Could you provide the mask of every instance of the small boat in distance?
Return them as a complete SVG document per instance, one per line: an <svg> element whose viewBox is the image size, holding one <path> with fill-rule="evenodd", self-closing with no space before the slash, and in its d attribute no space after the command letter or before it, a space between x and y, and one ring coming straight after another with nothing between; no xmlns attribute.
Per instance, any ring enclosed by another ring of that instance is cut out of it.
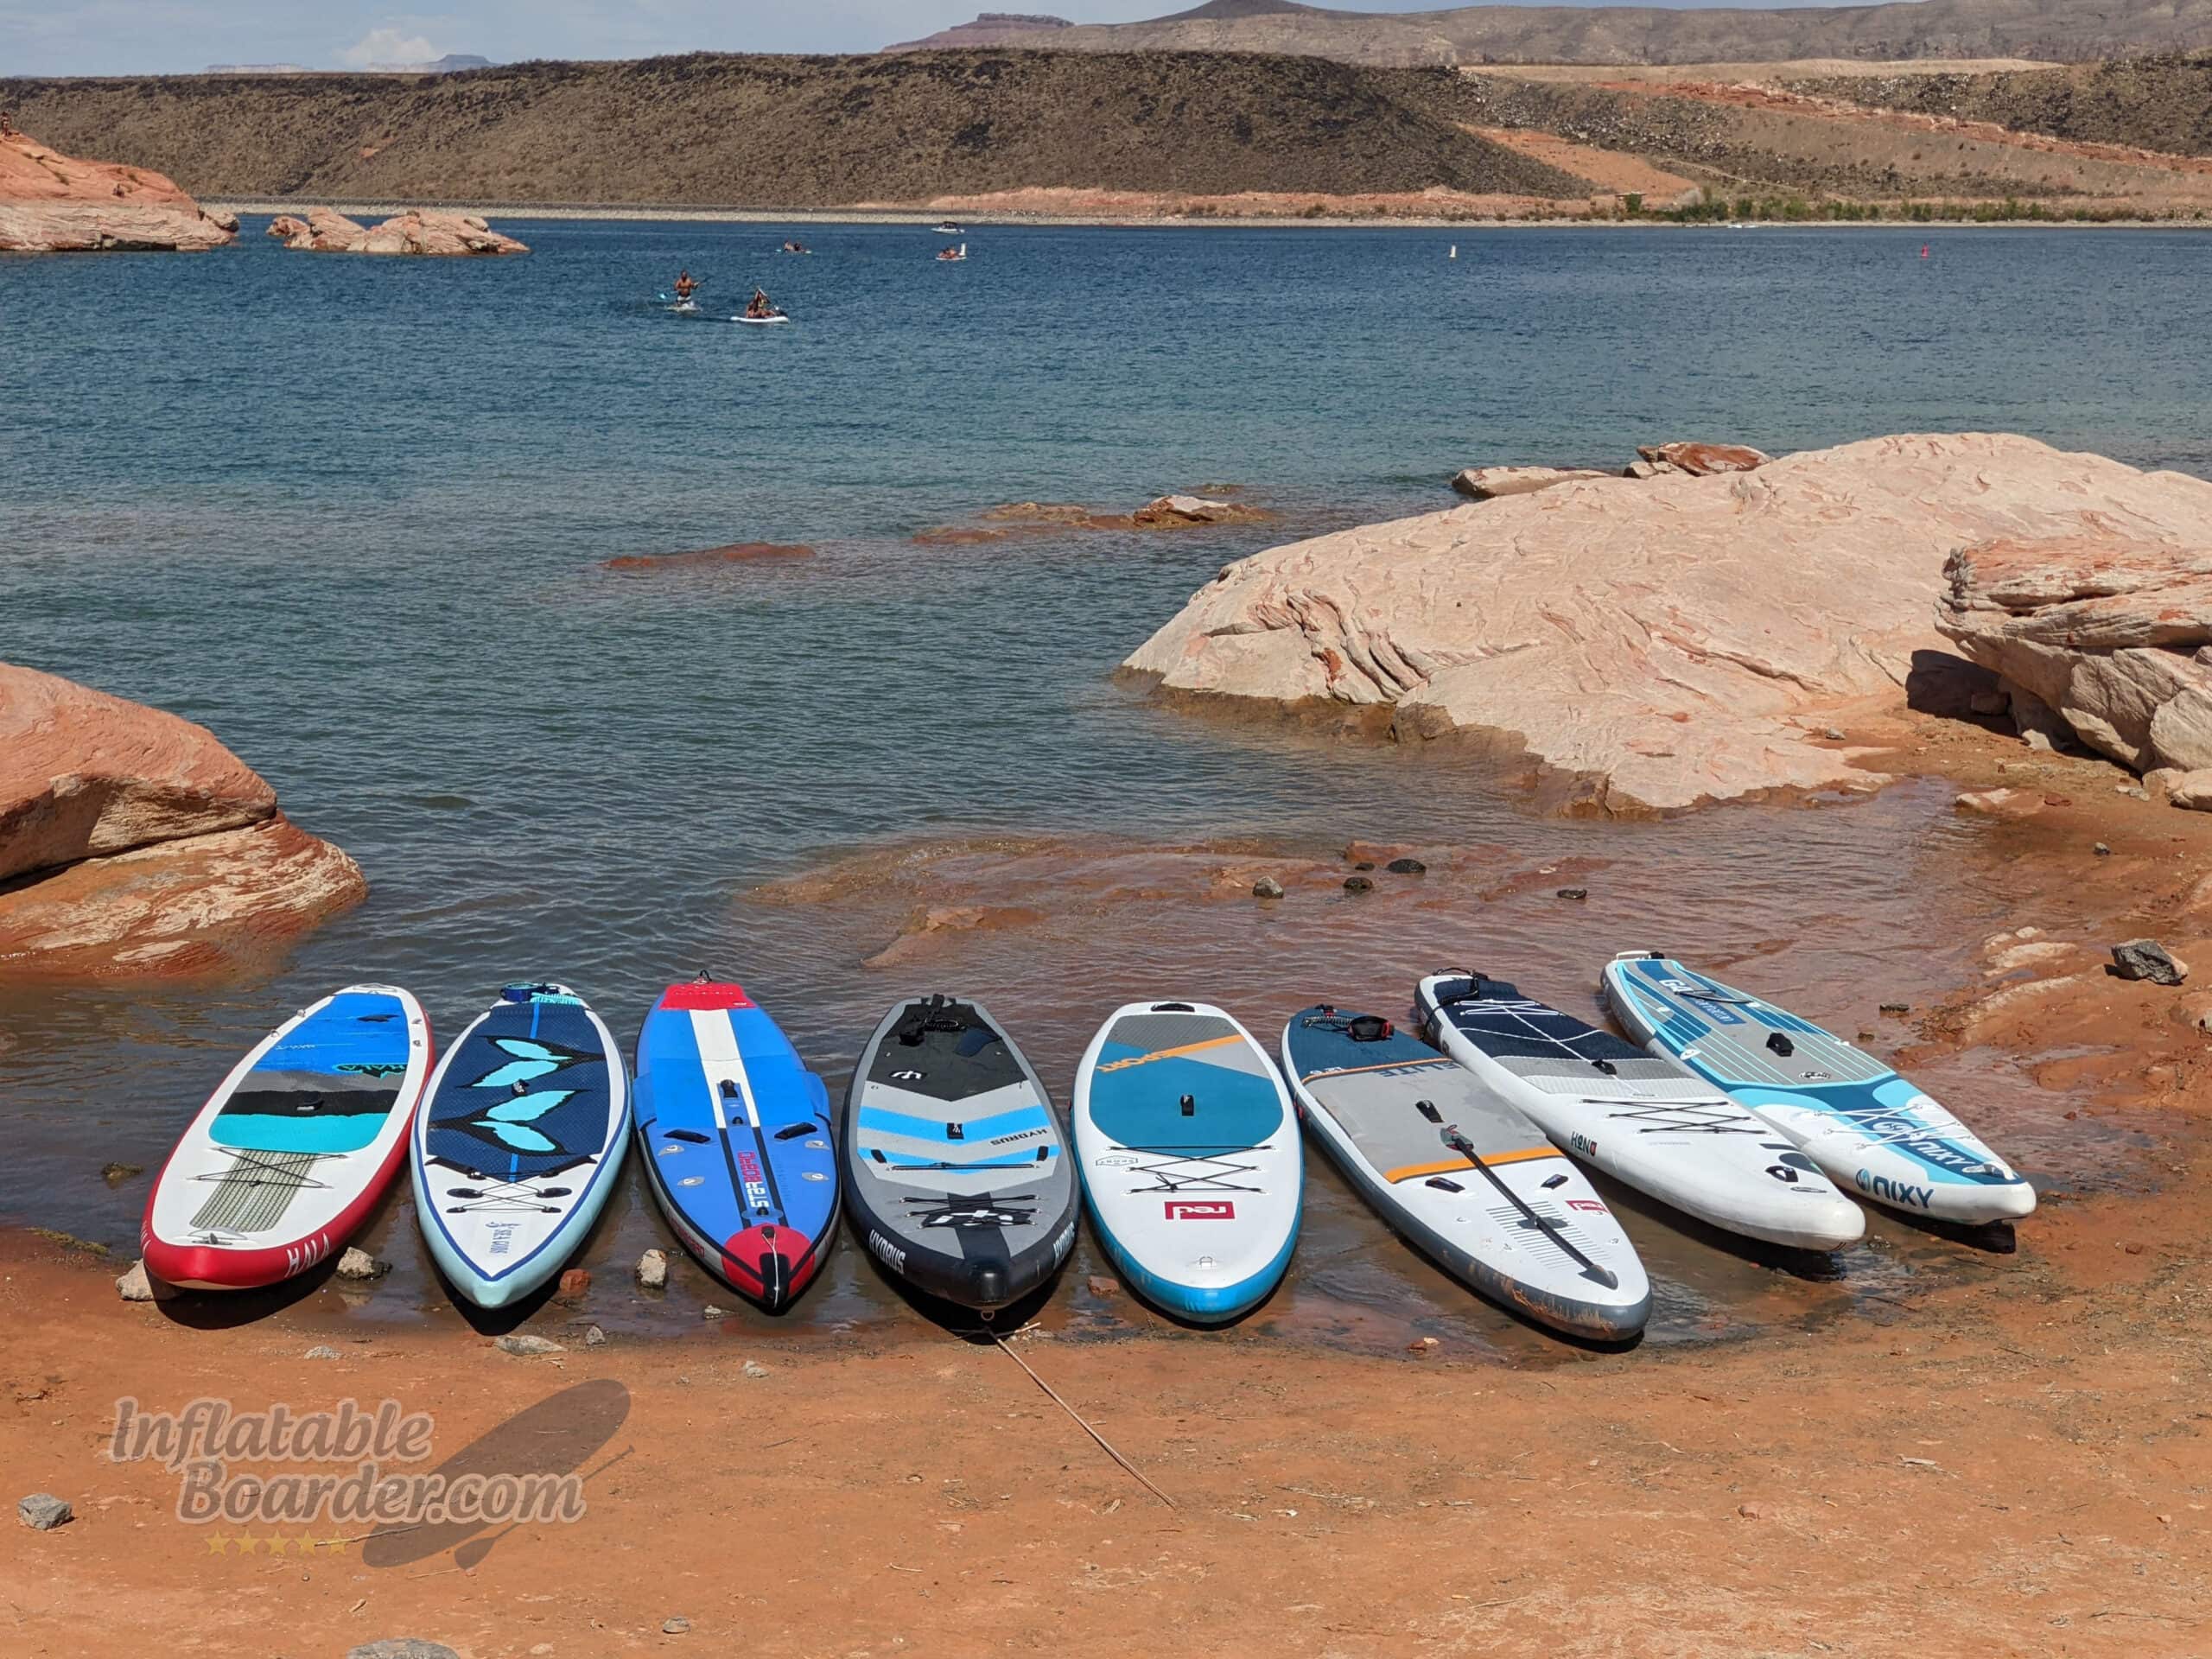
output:
<svg viewBox="0 0 2212 1659"><path fill-rule="evenodd" d="M960 226L949 220L941 223L934 227L934 233L947 236L959 236L964 234L964 229Z"/></svg>
<svg viewBox="0 0 2212 1659"><path fill-rule="evenodd" d="M940 262L955 262L964 261L968 256L966 246L963 241L956 248L940 249L935 257Z"/></svg>

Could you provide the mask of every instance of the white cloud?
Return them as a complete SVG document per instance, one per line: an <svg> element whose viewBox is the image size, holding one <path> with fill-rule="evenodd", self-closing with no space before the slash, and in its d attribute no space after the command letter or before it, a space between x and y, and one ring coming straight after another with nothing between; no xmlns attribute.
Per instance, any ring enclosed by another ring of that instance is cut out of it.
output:
<svg viewBox="0 0 2212 1659"><path fill-rule="evenodd" d="M341 61L352 67L366 67L380 65L408 65L427 63L442 55L428 39L421 35L404 35L395 28L381 28L370 30L361 40L340 54Z"/></svg>

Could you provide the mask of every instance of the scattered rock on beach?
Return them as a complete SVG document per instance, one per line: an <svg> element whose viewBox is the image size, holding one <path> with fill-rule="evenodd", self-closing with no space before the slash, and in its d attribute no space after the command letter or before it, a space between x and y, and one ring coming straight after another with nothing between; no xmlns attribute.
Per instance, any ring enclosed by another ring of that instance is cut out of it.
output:
<svg viewBox="0 0 2212 1659"><path fill-rule="evenodd" d="M1587 888L1580 887L1569 887L1557 889L1555 896L1562 900L1575 901L1583 901L1587 899Z"/></svg>
<svg viewBox="0 0 2212 1659"><path fill-rule="evenodd" d="M544 1338L527 1333L513 1333L495 1338L493 1345L503 1352L518 1357L541 1357L566 1351L563 1345Z"/></svg>
<svg viewBox="0 0 2212 1659"><path fill-rule="evenodd" d="M668 1261L665 1252L658 1249L651 1249L643 1253L635 1269L636 1282L642 1287L657 1290L664 1288L667 1281Z"/></svg>
<svg viewBox="0 0 2212 1659"><path fill-rule="evenodd" d="M1402 874L1420 874L1426 873L1427 866L1422 861L1409 855L1391 860L1384 868L1389 873Z"/></svg>
<svg viewBox="0 0 2212 1659"><path fill-rule="evenodd" d="M1954 798L1955 810L1980 816L2013 821L2031 817L2043 809L2043 798L2031 791L2000 786L1981 791L1962 792Z"/></svg>
<svg viewBox="0 0 2212 1659"><path fill-rule="evenodd" d="M419 1638L386 1638L348 1649L346 1659L460 1659L455 1650L442 1644Z"/></svg>
<svg viewBox="0 0 2212 1659"><path fill-rule="evenodd" d="M49 1531L69 1522L74 1516L72 1506L65 1500L48 1493L33 1493L22 1497L18 1503L18 1518L23 1525L37 1531Z"/></svg>
<svg viewBox="0 0 2212 1659"><path fill-rule="evenodd" d="M581 1268L564 1270L560 1276L553 1300L572 1304L582 1300L588 1292L591 1282L591 1275L588 1270Z"/></svg>
<svg viewBox="0 0 2212 1659"><path fill-rule="evenodd" d="M603 1345L608 1341L606 1333L599 1325L594 1324L586 1326L582 1334L583 1344L588 1348Z"/></svg>
<svg viewBox="0 0 2212 1659"><path fill-rule="evenodd" d="M207 212L168 177L138 167L67 157L28 137L0 115L0 251L29 252L207 251L232 241L238 226L234 216Z"/></svg>
<svg viewBox="0 0 2212 1659"><path fill-rule="evenodd" d="M1357 894L1371 891L1375 885L1370 877L1362 874L1354 874L1344 880L1343 887L1348 893Z"/></svg>
<svg viewBox="0 0 2212 1659"><path fill-rule="evenodd" d="M342 1254L334 1270L336 1278L354 1281L374 1281L391 1271L391 1263L357 1247L348 1247Z"/></svg>
<svg viewBox="0 0 2212 1659"><path fill-rule="evenodd" d="M756 1379L765 1378L771 1374L769 1369L748 1359L743 1364L741 1368L742 1374L748 1378Z"/></svg>
<svg viewBox="0 0 2212 1659"><path fill-rule="evenodd" d="M2148 938L2139 938L2112 945L2113 973L2120 979L2147 982L2164 986L2178 986L2187 978L2188 966L2171 956L2161 944Z"/></svg>
<svg viewBox="0 0 2212 1659"><path fill-rule="evenodd" d="M155 1294L143 1263L136 1261L128 1270L115 1281L121 1300L131 1302L148 1302L155 1300Z"/></svg>
<svg viewBox="0 0 2212 1659"><path fill-rule="evenodd" d="M341 1358L340 1350L327 1344L318 1344L307 1351L303 1356L304 1359L320 1361L329 1360L334 1361Z"/></svg>
<svg viewBox="0 0 2212 1659"><path fill-rule="evenodd" d="M1465 468L1451 479L1451 486L1458 493L1478 501L1535 493L1562 484L1615 476L1598 470L1530 466L1498 466Z"/></svg>
<svg viewBox="0 0 2212 1659"><path fill-rule="evenodd" d="M2193 810L2212 810L2212 768L2201 768L2171 774L2163 780L2166 801L2174 807Z"/></svg>
<svg viewBox="0 0 2212 1659"><path fill-rule="evenodd" d="M1262 875L1255 881L1252 887L1254 896L1263 899L1279 899L1284 896L1285 890L1280 881L1271 876Z"/></svg>
<svg viewBox="0 0 2212 1659"><path fill-rule="evenodd" d="M1117 1280L1105 1275L1090 1275L1086 1281L1086 1287L1092 1295L1103 1299L1109 1299L1121 1294L1122 1287Z"/></svg>
<svg viewBox="0 0 2212 1659"><path fill-rule="evenodd" d="M686 1633L690 1630L690 1622L686 1617L676 1616L665 1619L661 1628L664 1633L676 1635Z"/></svg>

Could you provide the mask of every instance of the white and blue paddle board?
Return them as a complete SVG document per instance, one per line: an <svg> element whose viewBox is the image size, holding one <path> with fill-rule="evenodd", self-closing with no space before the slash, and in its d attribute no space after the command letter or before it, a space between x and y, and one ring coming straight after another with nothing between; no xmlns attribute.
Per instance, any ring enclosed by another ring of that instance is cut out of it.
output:
<svg viewBox="0 0 2212 1659"><path fill-rule="evenodd" d="M1273 1291L1286 1271L1296 1239L1302 1193L1302 1153L1294 1108L1275 1067L1244 1027L1220 1008L1204 1004L1170 1001L1124 1006L1103 1025L1082 1058L1074 1088L1073 1141L1084 1192L1102 1245L1129 1286L1162 1310L1193 1323L1224 1324L1252 1310Z"/></svg>
<svg viewBox="0 0 2212 1659"><path fill-rule="evenodd" d="M1884 1063L1819 1027L1655 952L1624 953L1605 966L1603 983L1611 1011L1625 1030L1656 1052L1676 1058L1773 1125L1833 1179L1892 1210L1971 1225L2023 1218L2037 1207L2035 1189L1945 1108Z"/></svg>
<svg viewBox="0 0 2212 1659"><path fill-rule="evenodd" d="M1431 1040L1541 1128L1553 1143L1599 1170L1717 1228L1784 1247L1827 1251L1853 1244L1865 1233L1864 1213L1777 1128L1670 1057L1650 1054L1486 975L1431 975L1420 982L1415 1000Z"/></svg>
<svg viewBox="0 0 2212 1659"><path fill-rule="evenodd" d="M628 1071L607 1027L573 991L555 982L515 983L447 1050L434 1076L413 1136L412 1174L418 1219L434 1260L457 1292L478 1306L498 1309L524 1298L559 1271L602 1210L623 1159L630 1111Z"/></svg>
<svg viewBox="0 0 2212 1659"><path fill-rule="evenodd" d="M1632 1338L1646 1325L1650 1302L1649 1281L1633 1246L1586 1175L1534 1124L1453 1060L1379 1017L1318 1004L1291 1018L1281 1038L1284 1066L1308 1133L1385 1222L1459 1281L1516 1313L1572 1335L1611 1341Z"/></svg>

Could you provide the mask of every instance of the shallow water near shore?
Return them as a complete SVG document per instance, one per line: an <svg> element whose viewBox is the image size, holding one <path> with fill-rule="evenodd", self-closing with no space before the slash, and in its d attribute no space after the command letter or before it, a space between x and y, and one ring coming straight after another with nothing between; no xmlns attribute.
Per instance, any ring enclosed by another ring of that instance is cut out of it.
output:
<svg viewBox="0 0 2212 1659"><path fill-rule="evenodd" d="M291 816L361 860L372 896L256 976L207 985L0 990L0 1219L61 1228L130 1252L147 1176L105 1184L104 1162L155 1166L213 1084L283 1013L352 978L406 983L449 1036L510 977L556 975L584 991L626 1042L661 984L704 966L747 983L842 1096L846 1070L883 1007L913 990L956 985L988 1002L1063 1100L1084 1041L1119 1001L1169 993L1221 1001L1271 1045L1285 1015L1318 997L1401 1013L1419 972L1470 963L1583 1013L1611 950L1654 944L1711 963L1840 1031L1909 1036L1876 1010L1967 979L1972 947L2008 920L2005 891L1933 785L1846 805L1726 810L1672 823L1608 826L1534 818L1501 780L1434 752L1175 714L1109 680L1109 670L1224 563L1291 535L1448 505L1448 472L1481 461L1621 462L1641 441L1712 435L1783 450L1912 428L2010 428L2145 465L2212 470L2212 386L2202 344L2171 334L2198 291L2202 244L2160 232L1522 232L1459 240L1442 232L989 230L950 268L913 228L809 226L813 258L779 258L764 226L501 222L538 250L522 261L410 263L286 254L250 222L240 249L208 257L0 259L0 379L16 420L0 462L0 654L201 720L273 781ZM1430 1333L1505 1355L1548 1351L1391 1240L1316 1158L1293 1277L1250 1328L1359 1348ZM1899 1294L1920 1274L1987 1270L1960 1246L1880 1218L1836 1279L1745 1255L1623 1201L1658 1287L1653 1340L1712 1338ZM1915 1071L2041 1180L2077 1187L2113 1179L2128 1151L1999 1059L1970 1052ZM1160 492L1220 484L1280 518L1224 531L1057 531L981 546L915 547L912 535L1023 498L1125 510ZM681 1334L736 1299L682 1263L666 1299L635 1298L627 1266L664 1234L632 1177L581 1258L601 1280L590 1314L609 1328ZM397 1264L372 1293L318 1291L334 1311L462 1327L395 1198L361 1241ZM793 1314L742 1325L792 1332L907 1317L859 1251L844 1247ZM774 331L671 315L652 298L686 264L725 316L759 281L798 321ZM812 545L805 563L616 574L601 562L751 540ZM1084 1288L1098 1263L1087 1237L1046 1318L1101 1332L1147 1317ZM1416 849L1431 871L1344 895L1351 837ZM1271 906L1245 892L1263 868L1292 889ZM2122 263L2134 299L2097 304Z"/></svg>

